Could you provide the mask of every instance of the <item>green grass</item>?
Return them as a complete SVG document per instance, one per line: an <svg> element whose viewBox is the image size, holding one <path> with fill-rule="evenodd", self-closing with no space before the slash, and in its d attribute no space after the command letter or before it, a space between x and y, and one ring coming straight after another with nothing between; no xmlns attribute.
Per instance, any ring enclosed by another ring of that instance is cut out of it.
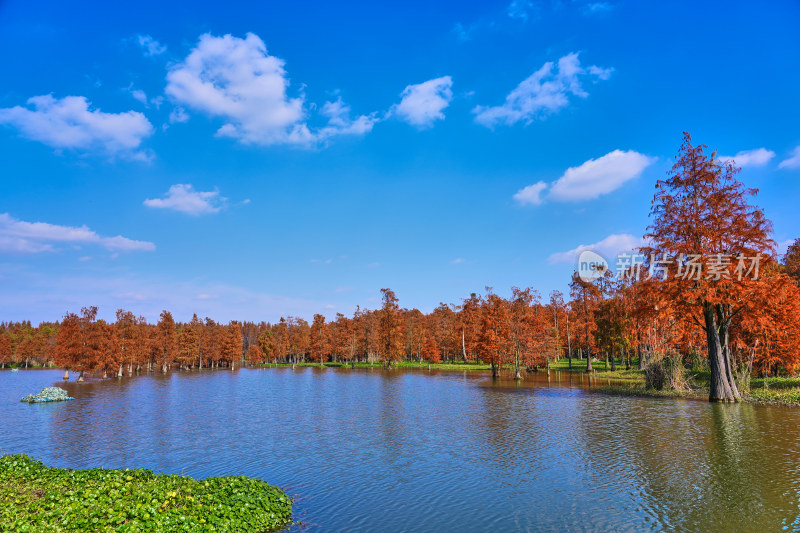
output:
<svg viewBox="0 0 800 533"><path fill-rule="evenodd" d="M491 370L491 366L487 364L454 362L448 363L430 364L431 370L453 370L462 371L485 370ZM327 368L351 368L351 363L334 362L328 362L321 365L318 363L305 362L296 364L297 367L304 367L319 368L323 366ZM427 369L429 365L427 362L420 363L416 362L400 362L392 365L392 368L414 368ZM357 362L353 367L357 369L372 368L384 368L384 363L375 363ZM271 364L256 365L263 368L278 367L292 367L291 363L276 363Z"/></svg>
<svg viewBox="0 0 800 533"><path fill-rule="evenodd" d="M618 395L644 397L683 398L697 398L699 399L708 397L708 392L700 390L680 391L666 389L660 390L645 388L644 383L624 383L626 384L606 385L599 385L591 387L591 391Z"/></svg>
<svg viewBox="0 0 800 533"><path fill-rule="evenodd" d="M746 394L746 398L750 401L758 403L788 405L793 406L800 406L800 378L792 377L772 377L768 378L755 378L751 380L750 387L750 391Z"/></svg>
<svg viewBox="0 0 800 533"><path fill-rule="evenodd" d="M273 531L287 526L291 522L292 501L284 492L260 480L240 476L220 477L197 480L184 476L155 474L148 470L112 470L106 469L72 470L49 467L24 455L0 456L0 523L4 532L111 531L126 533L131 532L170 531L194 532Z"/></svg>
<svg viewBox="0 0 800 533"><path fill-rule="evenodd" d="M635 360L629 370L626 370L624 363L617 363L616 370L611 370L610 361L607 365L605 360L596 360L592 362L593 372L594 377L623 380L644 381L644 376L643 372L639 370ZM568 359L563 358L558 361L550 360L550 369L559 371L586 372L586 359L578 360L573 358L572 363L572 367L570 368Z"/></svg>

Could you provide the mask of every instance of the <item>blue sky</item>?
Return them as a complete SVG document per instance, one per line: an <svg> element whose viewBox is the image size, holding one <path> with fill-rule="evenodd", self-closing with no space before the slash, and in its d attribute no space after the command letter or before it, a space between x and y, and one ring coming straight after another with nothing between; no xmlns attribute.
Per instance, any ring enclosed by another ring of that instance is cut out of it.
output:
<svg viewBox="0 0 800 533"><path fill-rule="evenodd" d="M404 306L426 311L491 286L504 295L513 285L565 290L577 248L590 245L606 254L635 245L646 228L654 184L670 166L684 130L743 165L742 181L761 190L757 200L774 223L778 243L800 237L796 201L800 196L800 6L795 2L749 3L527 1L366 3L301 2L260 4L195 2L179 6L145 1L121 7L102 2L39 3L5 0L0 3L0 320L54 320L85 305L97 305L107 319L121 306L154 320L165 307L185 321L193 312L219 320L277 320L280 316L351 313L357 304L375 308L380 287L393 287Z"/></svg>

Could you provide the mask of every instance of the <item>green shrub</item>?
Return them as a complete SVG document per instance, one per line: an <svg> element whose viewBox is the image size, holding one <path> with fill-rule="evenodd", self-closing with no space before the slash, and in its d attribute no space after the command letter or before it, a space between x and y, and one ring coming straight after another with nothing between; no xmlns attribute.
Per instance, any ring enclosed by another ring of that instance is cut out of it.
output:
<svg viewBox="0 0 800 533"><path fill-rule="evenodd" d="M660 390L666 389L678 391L683 391L688 389L688 385L686 376L686 372L679 358L666 356L660 358L656 358L649 360L644 369L646 388Z"/></svg>

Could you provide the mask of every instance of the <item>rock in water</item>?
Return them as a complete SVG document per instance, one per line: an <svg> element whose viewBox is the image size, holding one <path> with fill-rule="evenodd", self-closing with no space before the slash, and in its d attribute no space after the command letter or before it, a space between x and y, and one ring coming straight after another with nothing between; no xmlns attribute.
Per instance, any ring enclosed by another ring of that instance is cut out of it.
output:
<svg viewBox="0 0 800 533"><path fill-rule="evenodd" d="M46 387L39 393L35 395L28 395L21 399L22 402L33 403L37 403L52 402L73 400L74 398L68 396L66 391L58 387Z"/></svg>

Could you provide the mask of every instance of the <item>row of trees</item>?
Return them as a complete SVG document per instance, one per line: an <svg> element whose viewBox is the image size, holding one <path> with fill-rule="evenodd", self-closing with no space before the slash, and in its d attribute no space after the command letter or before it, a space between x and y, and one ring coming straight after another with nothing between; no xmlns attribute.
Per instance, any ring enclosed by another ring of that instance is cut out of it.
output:
<svg viewBox="0 0 800 533"><path fill-rule="evenodd" d="M512 369L516 378L522 378L524 370L547 367L552 358L584 359L588 371L598 356L607 360L611 368L663 364L707 364L711 378L711 400L737 400L740 395L737 385L753 372L762 374L793 373L800 365L800 240L794 242L781 262L777 260L770 222L759 208L749 203L757 191L745 188L736 178L737 169L732 162L723 163L687 135L667 179L657 181L642 264L620 268L616 276L607 269L590 278L573 273L568 297L556 290L545 299L533 288L512 288L509 297L500 296L487 287L484 294L474 293L457 304L441 304L429 313L401 308L393 290L381 289L382 305L375 310L357 308L352 318L339 313L331 322L318 313L311 322L293 316L274 323L232 322L226 325L194 316L189 323L176 323L167 310L153 326L128 311L118 310L115 323L97 320L97 307L84 308L80 314L68 313L60 324L0 324L0 363L49 362L78 372L121 375L144 371L183 369L281 362L379 362L388 366L404 361L437 363L443 361L483 362L490 365L495 376L503 366ZM742 276L743 257L760 257L760 263ZM706 272L695 270L700 263L714 266Z"/></svg>

